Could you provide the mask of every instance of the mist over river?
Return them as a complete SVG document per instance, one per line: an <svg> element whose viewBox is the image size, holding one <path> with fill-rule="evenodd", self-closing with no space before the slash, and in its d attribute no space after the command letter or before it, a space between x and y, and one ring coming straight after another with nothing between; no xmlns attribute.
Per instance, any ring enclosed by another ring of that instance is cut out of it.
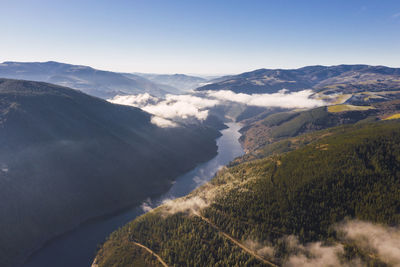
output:
<svg viewBox="0 0 400 267"><path fill-rule="evenodd" d="M188 194L194 189L211 179L219 168L227 164L236 157L242 155L244 152L238 140L240 136L239 130L241 125L237 123L227 123L228 128L221 131L222 136L217 139L218 153L214 158L204 163L200 164L194 169L178 177L173 185L168 192L157 198L146 201L145 205L136 206L119 213L82 224L74 230L67 233L49 242L31 256L23 266L26 267L42 267L46 266L61 267L85 267L90 266L94 258L96 250L98 244L102 243L111 232L124 225L138 216L144 213L143 206L148 208L158 206L163 200L180 197Z"/></svg>

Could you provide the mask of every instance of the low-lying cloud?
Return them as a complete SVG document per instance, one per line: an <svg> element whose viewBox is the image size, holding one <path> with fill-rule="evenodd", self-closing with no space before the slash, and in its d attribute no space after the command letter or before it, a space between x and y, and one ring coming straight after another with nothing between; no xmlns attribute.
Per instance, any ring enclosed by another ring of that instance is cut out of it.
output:
<svg viewBox="0 0 400 267"><path fill-rule="evenodd" d="M289 257L286 262L284 262L283 266L288 267L295 267L300 266L304 267L323 266L349 266L341 262L340 255L343 255L344 251L343 245L339 244L332 246L323 246L321 242L315 242L304 245L300 244L296 236L289 236L284 239L290 252L291 251L295 253Z"/></svg>
<svg viewBox="0 0 400 267"><path fill-rule="evenodd" d="M152 206L152 202L150 198L147 199L147 200L143 202L141 206L142 210L146 213L149 212L153 210Z"/></svg>
<svg viewBox="0 0 400 267"><path fill-rule="evenodd" d="M180 212L197 212L202 209L208 206L209 202L205 200L205 199L198 196L190 196L190 197L174 199L167 199L163 201L163 209L166 213L171 214L179 213Z"/></svg>
<svg viewBox="0 0 400 267"><path fill-rule="evenodd" d="M181 212L192 214L198 213L203 209L211 205L216 197L220 195L225 191L224 185L219 185L217 186L210 183L205 182L201 187L195 190L187 196L185 197L173 199L165 199L162 204L162 210L164 215L166 216Z"/></svg>
<svg viewBox="0 0 400 267"><path fill-rule="evenodd" d="M213 97L219 100L229 101L234 102L240 103L251 106L268 107L296 108L311 108L320 106L326 104L321 100L313 99L309 97L313 94L313 90L305 90L297 92L287 93L287 90L282 90L277 93L267 94L253 94L235 93L231 91L227 90L221 90L219 91L208 91L207 94L209 97Z"/></svg>
<svg viewBox="0 0 400 267"><path fill-rule="evenodd" d="M162 127L177 127L181 123L191 123L204 121L208 117L210 109L219 105L230 105L234 103L250 106L266 107L299 108L312 108L326 104L321 100L309 98L314 93L310 90L289 93L285 90L282 90L277 93L269 94L253 94L235 93L231 91L222 90L218 91L196 92L195 94L175 95L169 94L163 99L152 96L147 93L135 95L118 95L108 101L113 103L133 106L141 109L153 115L152 123Z"/></svg>
<svg viewBox="0 0 400 267"><path fill-rule="evenodd" d="M400 266L400 227L390 227L357 220L353 220L341 224L337 226L337 230L342 234L342 238L346 240L350 240L363 250L376 255L382 261L393 266Z"/></svg>
<svg viewBox="0 0 400 267"><path fill-rule="evenodd" d="M339 242L333 245L325 246L320 242L315 242L304 245L299 243L297 237L293 236L284 237L288 248L292 251L292 255L285 261L284 266L300 266L304 267L313 266L365 266L366 264L360 258L356 258L346 261L344 255L344 246L340 243L350 243L371 257L379 260L391 266L400 267L400 227L391 227L358 220L351 220L338 224L335 228L338 234Z"/></svg>
<svg viewBox="0 0 400 267"><path fill-rule="evenodd" d="M180 122L204 121L208 116L209 111L208 109L219 104L219 100L204 98L192 95L166 95L165 99L160 99L145 93L146 94L132 95L126 95L122 96L118 95L108 101L113 103L134 106L139 108L153 115L151 122L161 127L178 127Z"/></svg>
<svg viewBox="0 0 400 267"><path fill-rule="evenodd" d="M118 104L125 105L133 106L142 108L148 105L153 105L157 104L160 100L159 98L151 96L150 94L146 93L142 94L132 95L117 95L113 98L108 100L110 102Z"/></svg>
<svg viewBox="0 0 400 267"><path fill-rule="evenodd" d="M274 256L275 250L271 245L265 245L259 242L249 239L248 239L244 241L244 245L248 248L253 251L258 255L264 258L270 258Z"/></svg>
<svg viewBox="0 0 400 267"><path fill-rule="evenodd" d="M179 125L176 123L170 120L160 117L156 116L153 116L151 119L151 123L152 123L162 128L178 127Z"/></svg>

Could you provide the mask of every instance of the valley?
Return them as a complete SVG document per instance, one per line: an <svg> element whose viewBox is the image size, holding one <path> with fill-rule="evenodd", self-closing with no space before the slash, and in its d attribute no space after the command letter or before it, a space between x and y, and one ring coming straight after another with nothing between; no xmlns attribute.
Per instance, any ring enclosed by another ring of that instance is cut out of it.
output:
<svg viewBox="0 0 400 267"><path fill-rule="evenodd" d="M141 254L134 244L140 244L150 249L169 266L286 266L330 264L337 266L359 265L390 266L399 260L395 253L383 252L374 245L374 237L367 231L361 231L355 238L353 233L358 225L376 232L400 234L398 226L399 189L399 167L397 143L400 130L397 115L400 109L397 83L389 83L384 88L375 90L352 87L350 92L340 86L340 91L333 92L321 91L316 86L309 98L323 100L326 105L312 108L298 108L283 105L264 109L246 108L235 114L242 124L240 141L246 152L218 172L212 180L184 197L164 203L112 233L97 254L93 266L155 266L159 264L150 254ZM230 103L257 103L255 97L263 98L279 96L282 100L296 93L288 92L256 94L228 92L224 88L220 91L205 91L205 96ZM236 80L229 80L228 89L236 88ZM365 69L365 66L351 66L357 69ZM375 68L366 68L374 73ZM392 70L393 75L398 75L396 70ZM347 72L350 66L343 66Z"/></svg>
<svg viewBox="0 0 400 267"><path fill-rule="evenodd" d="M11 216L1 221L3 235L14 241L0 243L2 265L31 267L48 266L153 266L225 266L289 266L296 261L312 262L324 257L314 251L325 250L333 254L332 260L343 263L358 261L367 264L385 264L392 261L381 257L376 248L365 249L341 230L353 224L363 223L374 229L380 226L385 231L392 225L398 225L397 207L398 173L397 151L398 115L400 111L399 92L395 80L398 75L398 69L358 65L329 67L314 66L295 70L264 70L216 79L214 87L229 77L228 87L215 90L200 88L189 93L153 95L146 91L130 94L115 91L106 101L66 87L40 82L22 80L0 79L0 155L3 210ZM161 82L191 86L205 81L189 76L161 75L148 77ZM299 83L288 89L282 79L297 79ZM257 89L245 86L249 78ZM354 84L367 81L369 85L364 88ZM248 91L235 90L241 86L252 89ZM359 81L353 77L355 72L363 78ZM313 84L303 83L311 78ZM122 72L123 77L134 77Z"/></svg>
<svg viewBox="0 0 400 267"><path fill-rule="evenodd" d="M257 0L248 1L214 0L192 1L172 0L120 1L72 0L67 1L31 0L1 0L0 10L0 267L342 267L400 267L400 34L400 0L273 1Z"/></svg>
<svg viewBox="0 0 400 267"><path fill-rule="evenodd" d="M55 266L65 267L72 266L89 266L93 261L98 245L104 242L106 237L113 231L139 216L149 209L154 208L167 199L172 199L183 196L189 193L197 187L211 179L217 170L228 163L236 157L242 155L243 151L238 141L240 125L233 123L228 123L229 128L222 130L222 136L217 139L218 153L215 157L207 162L199 164L196 168L176 178L170 189L165 193L159 196L144 201L142 204L131 207L123 211L100 218L89 221L81 225L77 228L49 242L31 256L23 266L28 267Z"/></svg>
<svg viewBox="0 0 400 267"><path fill-rule="evenodd" d="M398 141L400 126L399 121L368 123L358 126L351 125L332 128L315 133L318 137L303 147L290 152L243 162L221 170L211 181L183 198L164 204L131 222L113 233L97 255L95 263L99 266L127 266L134 261L142 262L144 266L157 266L157 262L146 254L141 254L133 247L129 245L131 241L138 242L154 250L168 265L187 266L227 266L274 266L274 264L288 266L299 260L310 264L325 261L324 255L333 254L333 266L357 261L367 265L390 265L398 260L395 253L382 255L378 248L371 245L363 245L348 232L345 217L349 225L366 224L365 222L351 221L356 219L371 222L370 229L387 229L397 236L399 232L397 228L390 229L390 225L398 225L399 181ZM361 232L361 237L370 240L367 232Z"/></svg>
<svg viewBox="0 0 400 267"><path fill-rule="evenodd" d="M26 257L49 240L70 230L87 220L115 212L124 208L139 204L147 198L158 195L168 190L177 176L192 169L198 164L208 160L218 154L215 140L220 134L218 130L204 125L183 126L175 128L160 128L151 123L151 115L136 108L112 104L106 101L69 88L38 82L4 79L0 79L0 204L1 212L8 215L2 217L0 231L2 238L0 242L0 266L13 266L22 264Z"/></svg>

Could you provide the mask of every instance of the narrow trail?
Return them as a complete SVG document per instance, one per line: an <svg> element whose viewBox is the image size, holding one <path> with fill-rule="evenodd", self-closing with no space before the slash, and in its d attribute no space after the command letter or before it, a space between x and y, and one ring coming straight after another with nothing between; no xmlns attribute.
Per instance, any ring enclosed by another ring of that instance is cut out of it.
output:
<svg viewBox="0 0 400 267"><path fill-rule="evenodd" d="M228 171L225 173L233 180L237 179L235 177L235 176Z"/></svg>
<svg viewBox="0 0 400 267"><path fill-rule="evenodd" d="M168 267L168 265L163 261L161 257L149 248L139 243L133 241L134 244L144 249L150 253L151 255L155 256L158 260L164 267Z"/></svg>
<svg viewBox="0 0 400 267"><path fill-rule="evenodd" d="M219 234L220 234L231 241L243 250L257 259L265 264L270 265L268 266L279 267L276 264L263 258L257 254L252 250L248 248L239 241L229 235L221 230L213 223L208 219L203 216L199 213L195 211L192 212L197 216L207 223L216 230L217 230Z"/></svg>

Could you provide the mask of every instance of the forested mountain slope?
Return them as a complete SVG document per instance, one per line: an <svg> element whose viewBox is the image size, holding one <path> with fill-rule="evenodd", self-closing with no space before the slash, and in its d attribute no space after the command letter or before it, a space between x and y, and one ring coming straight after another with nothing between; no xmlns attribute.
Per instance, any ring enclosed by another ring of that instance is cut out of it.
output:
<svg viewBox="0 0 400 267"><path fill-rule="evenodd" d="M400 113L400 100L394 100L382 102L372 103L369 105L365 103L361 106L340 104L340 105L325 106L307 110L296 111L296 110L274 113L260 118L243 120L244 127L241 130L241 141L244 147L248 151L253 151L268 144L273 144L279 141L302 134L344 124L349 124L358 122L373 121L385 118L394 114Z"/></svg>
<svg viewBox="0 0 400 267"><path fill-rule="evenodd" d="M396 247L389 254L368 239L371 233L380 238L393 236L394 240L385 242L388 251L400 232L391 226L398 226L400 222L400 123L397 119L381 122L345 125L305 135L309 142L296 150L246 162L221 170L212 181L184 198L169 202L142 216L113 233L99 251L95 263L99 266L130 266L133 262L139 266L158 266L160 262L133 242L145 245L156 253L170 266L294 266L304 264L317 267L321 264L387 266L397 264ZM354 231L363 231L360 239L354 238Z"/></svg>
<svg viewBox="0 0 400 267"><path fill-rule="evenodd" d="M152 195L159 194L168 188L175 177L215 155L217 150L215 139L219 134L216 130L202 126L167 128L159 128L150 122L150 115L136 108L112 104L104 100L68 88L40 82L0 79L0 208L2 216L0 222L0 266L14 266L24 260L27 255L50 238L63 232L90 218L112 212L140 202Z"/></svg>

